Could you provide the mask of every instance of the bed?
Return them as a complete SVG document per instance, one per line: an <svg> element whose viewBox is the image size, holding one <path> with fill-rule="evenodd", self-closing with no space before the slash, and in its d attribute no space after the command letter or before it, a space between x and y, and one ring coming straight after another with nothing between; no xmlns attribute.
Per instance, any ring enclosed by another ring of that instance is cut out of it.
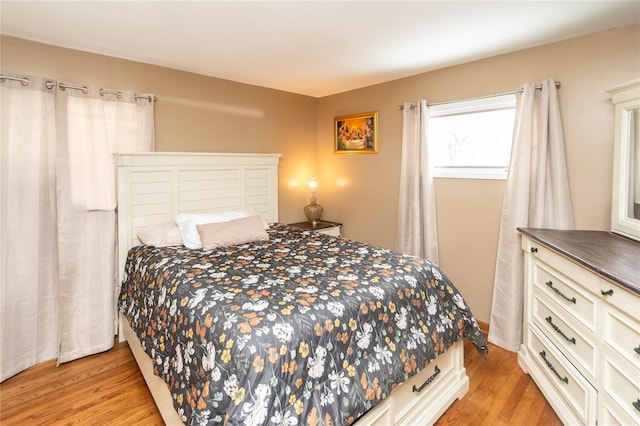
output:
<svg viewBox="0 0 640 426"><path fill-rule="evenodd" d="M278 222L278 154L198 154L154 153L119 155L116 159L118 171L118 214L120 287L118 296L122 336L129 344L166 424L220 424L347 425L432 424L457 399L469 389L463 361L462 337L470 339L483 354L488 348L462 296L437 266L418 258L342 238L295 229ZM189 249L181 245L157 246L141 244L137 233L147 226L170 222L180 213L248 209L258 213L267 226L265 239L243 241L238 244Z"/></svg>

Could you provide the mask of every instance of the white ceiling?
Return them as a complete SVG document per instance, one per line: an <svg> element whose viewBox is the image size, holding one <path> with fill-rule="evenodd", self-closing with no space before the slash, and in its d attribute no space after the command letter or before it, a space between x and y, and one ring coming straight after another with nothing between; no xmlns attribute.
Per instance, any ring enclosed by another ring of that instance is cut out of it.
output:
<svg viewBox="0 0 640 426"><path fill-rule="evenodd" d="M0 0L0 33L7 35L92 52L315 97L320 97L413 75L436 69L608 29L640 22L640 1L283 1L14 1Z"/></svg>

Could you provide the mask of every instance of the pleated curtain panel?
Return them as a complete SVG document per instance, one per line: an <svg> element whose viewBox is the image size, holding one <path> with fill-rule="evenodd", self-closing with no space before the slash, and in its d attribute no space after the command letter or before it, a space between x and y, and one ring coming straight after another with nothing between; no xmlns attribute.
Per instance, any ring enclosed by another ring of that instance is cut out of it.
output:
<svg viewBox="0 0 640 426"><path fill-rule="evenodd" d="M113 154L117 152L142 152L154 150L154 96L140 96L131 91L116 91L60 83L40 77L20 76L21 81L2 79L1 83L0 218L0 319L0 364L2 381L39 362L52 359L65 362L112 348L117 328L116 304L117 284L116 255L116 180Z"/></svg>
<svg viewBox="0 0 640 426"><path fill-rule="evenodd" d="M489 341L507 350L518 351L522 341L524 277L524 264L520 235L516 227L549 228L570 230L574 228L573 216L567 174L563 130L557 88L554 80L545 80L536 88L536 84L530 83L525 84L521 93L517 95L515 129L509 170L506 186L500 230L490 322Z"/></svg>
<svg viewBox="0 0 640 426"><path fill-rule="evenodd" d="M426 100L420 100L416 106L405 102L403 106L402 151L400 185L396 239L396 249L400 252L426 258L435 264L439 264L435 196L431 160L429 155L428 134L429 110Z"/></svg>

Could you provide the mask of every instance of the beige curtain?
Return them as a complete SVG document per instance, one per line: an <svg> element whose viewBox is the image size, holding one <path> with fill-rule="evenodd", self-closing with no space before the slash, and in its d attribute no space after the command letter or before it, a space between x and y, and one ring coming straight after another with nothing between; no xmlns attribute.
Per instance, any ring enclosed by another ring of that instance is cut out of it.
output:
<svg viewBox="0 0 640 426"><path fill-rule="evenodd" d="M0 382L25 369L42 361L56 358L58 346L58 315L56 197L55 164L56 158L55 93L47 88L43 79L30 77L27 86L18 81L6 80L0 83L1 108L0 189Z"/></svg>
<svg viewBox="0 0 640 426"><path fill-rule="evenodd" d="M499 240L490 323L489 341L510 351L518 351L522 341L523 313L524 264L520 235L515 228L520 227L573 229L573 217L567 175L562 124L557 90L554 80L545 80L536 88L536 84L530 83L525 84L522 92L517 97L514 137L509 172L506 184Z"/></svg>
<svg viewBox="0 0 640 426"><path fill-rule="evenodd" d="M435 264L439 264L435 198L432 167L428 153L428 143L427 139L428 131L429 110L426 100L422 100L416 105L404 103L403 114L401 175L396 240L396 249L404 253L426 258Z"/></svg>
<svg viewBox="0 0 640 426"><path fill-rule="evenodd" d="M116 260L116 202L114 153L152 151L154 147L152 102L145 99L137 102L132 91L106 92L94 87L84 86L85 90L58 90L56 107L59 140L57 185L58 191L58 243L59 255L60 339L59 362L65 362L109 349L113 346L116 323L115 319L117 279Z"/></svg>
<svg viewBox="0 0 640 426"><path fill-rule="evenodd" d="M106 350L113 346L115 333L117 278L115 250L116 244L115 214L116 200L113 152L151 151L154 147L153 118L153 97L137 99L135 93L106 91L87 86L67 85L66 90L59 84L31 77L28 86L3 81L2 140L2 311L0 361L3 380L43 360L55 358L63 362ZM37 108L42 103L27 102L32 91L46 93L46 113ZM46 208L36 205L35 198L47 201ZM35 269L32 264L46 261L46 267Z"/></svg>

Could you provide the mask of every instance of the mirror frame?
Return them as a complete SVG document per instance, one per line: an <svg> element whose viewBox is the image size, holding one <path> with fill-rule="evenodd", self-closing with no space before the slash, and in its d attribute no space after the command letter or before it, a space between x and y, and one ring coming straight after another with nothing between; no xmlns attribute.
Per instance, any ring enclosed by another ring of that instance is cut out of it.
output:
<svg viewBox="0 0 640 426"><path fill-rule="evenodd" d="M614 126L615 130L612 193L611 228L611 232L640 241L640 220L628 216L629 206L630 176L629 157L631 140L629 114L629 110L635 110L640 114L640 79L609 90L612 98L612 102L615 106L615 117Z"/></svg>

